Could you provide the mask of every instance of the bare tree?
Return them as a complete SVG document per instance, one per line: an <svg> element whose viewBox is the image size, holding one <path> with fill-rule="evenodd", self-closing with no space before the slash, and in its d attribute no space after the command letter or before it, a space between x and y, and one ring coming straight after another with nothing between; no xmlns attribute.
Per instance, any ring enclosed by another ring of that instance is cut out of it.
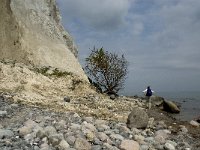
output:
<svg viewBox="0 0 200 150"><path fill-rule="evenodd" d="M95 46L88 58L86 58L86 65L85 69L91 80L95 83L97 87L101 89L102 92L107 93L112 93L117 94L118 91L123 88L125 79L127 74L128 68L128 63L123 54L120 58L117 54L113 53L109 53L108 51L104 51L104 48L96 49Z"/></svg>

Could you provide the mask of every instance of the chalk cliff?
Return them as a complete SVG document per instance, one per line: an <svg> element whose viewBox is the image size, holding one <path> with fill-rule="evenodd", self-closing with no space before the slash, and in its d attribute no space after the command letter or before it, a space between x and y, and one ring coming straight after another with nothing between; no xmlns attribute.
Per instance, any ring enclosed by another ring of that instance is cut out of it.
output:
<svg viewBox="0 0 200 150"><path fill-rule="evenodd" d="M31 64L38 67L46 66L50 66L73 73L81 77L82 79L87 80L87 78L82 69L77 59L77 50L76 46L73 41L72 37L66 32L61 24L59 11L55 0L0 0L0 5L0 60L4 59L15 60L16 62L23 63L27 65Z"/></svg>

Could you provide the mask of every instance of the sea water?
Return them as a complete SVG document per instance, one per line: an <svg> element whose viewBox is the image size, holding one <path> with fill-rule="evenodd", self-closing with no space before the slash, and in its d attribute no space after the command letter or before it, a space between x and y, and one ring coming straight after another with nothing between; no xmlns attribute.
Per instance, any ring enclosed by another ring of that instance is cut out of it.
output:
<svg viewBox="0 0 200 150"><path fill-rule="evenodd" d="M178 114L171 115L177 119L184 121L190 121L200 116L200 91L182 91L176 92L178 91L168 92L160 92L156 91L154 94L157 96L160 96L165 98L165 100L168 100L173 101L179 103L181 107L180 108L181 112ZM129 93L124 92L122 95L131 96L137 95L140 96L144 96L142 92Z"/></svg>
<svg viewBox="0 0 200 150"><path fill-rule="evenodd" d="M174 117L183 121L189 121L194 119L200 116L200 91L181 91L179 92L158 92L157 95L158 95L165 98L167 100L169 100L177 102L181 104L181 112L179 114L175 114L173 115Z"/></svg>

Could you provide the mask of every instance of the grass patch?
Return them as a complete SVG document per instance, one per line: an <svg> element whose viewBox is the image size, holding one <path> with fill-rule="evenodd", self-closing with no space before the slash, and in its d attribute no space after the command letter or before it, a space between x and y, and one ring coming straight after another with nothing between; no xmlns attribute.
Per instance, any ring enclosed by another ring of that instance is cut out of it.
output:
<svg viewBox="0 0 200 150"><path fill-rule="evenodd" d="M72 73L70 72L65 71L61 71L57 68L56 68L52 70L51 67L44 67L40 68L35 68L34 70L38 73L42 74L46 76L49 76L62 77L70 75L72 76Z"/></svg>

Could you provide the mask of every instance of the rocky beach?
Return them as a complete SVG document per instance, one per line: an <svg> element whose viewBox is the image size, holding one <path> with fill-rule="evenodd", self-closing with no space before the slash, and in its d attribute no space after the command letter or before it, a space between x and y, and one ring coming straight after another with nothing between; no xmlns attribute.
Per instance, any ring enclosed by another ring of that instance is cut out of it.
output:
<svg viewBox="0 0 200 150"><path fill-rule="evenodd" d="M11 95L2 92L0 99L0 146L2 150L103 150L101 149L110 150L164 150L162 149L171 150L196 150L200 149L200 129L198 125L192 125L187 122L180 122L169 116L169 114L155 107L149 110L145 110L145 102L139 99L120 97L114 100L122 103L127 100L131 101L136 104L133 110L140 108L149 115L148 120L142 119L145 117L139 116L135 116L135 118L140 117L141 119L133 124L139 127L142 122L147 122L147 127L142 129L132 127L131 129L127 127L126 121L118 121L114 119L102 119L90 114L83 114L70 111L62 112L64 111L54 111L48 108L36 107L14 102ZM95 95L87 97L94 100ZM64 103L72 103L74 101L66 102Z"/></svg>
<svg viewBox="0 0 200 150"><path fill-rule="evenodd" d="M200 150L200 127L199 120L192 120L188 122L175 119L170 113L180 113L179 109L172 101L166 101L160 97L152 96L152 109L147 109L146 104L146 100L140 97L128 97L124 96L110 95L99 93L95 86L90 83L88 78L78 60L78 52L77 47L70 34L66 32L61 22L61 18L56 0L44 0L40 1L28 0L24 1L6 0L0 0L0 63L0 150Z"/></svg>

